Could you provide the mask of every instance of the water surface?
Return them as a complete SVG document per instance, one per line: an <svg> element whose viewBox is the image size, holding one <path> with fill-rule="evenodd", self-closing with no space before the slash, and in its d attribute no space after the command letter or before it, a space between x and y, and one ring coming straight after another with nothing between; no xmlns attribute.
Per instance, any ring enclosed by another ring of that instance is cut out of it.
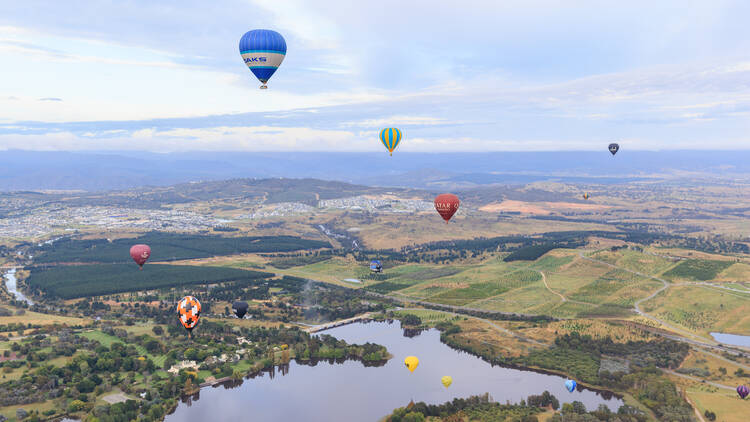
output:
<svg viewBox="0 0 750 422"><path fill-rule="evenodd" d="M750 336L720 333L714 332L710 332L711 336L718 342L724 344L738 346L750 347Z"/></svg>
<svg viewBox="0 0 750 422"><path fill-rule="evenodd" d="M4 275L6 282L6 287L9 293L13 294L16 300L23 301L29 304L30 306L34 304L33 301L26 297L23 293L18 290L17 284L17 280L15 276L16 270L15 268L6 271Z"/></svg>
<svg viewBox="0 0 750 422"><path fill-rule="evenodd" d="M292 362L280 371L246 380L239 387L220 386L204 388L191 399L179 404L175 412L166 418L167 422L233 420L254 421L376 421L396 408L405 406L411 400L437 404L446 402L455 397L466 397L487 392L498 402L517 402L532 394L539 394L547 389L562 402L582 401L591 410L603 403L615 412L623 402L617 398L587 390L568 393L562 377L494 366L470 354L457 351L440 342L438 330L428 330L414 337L405 337L399 323L371 322L351 324L322 332L352 343L374 342L386 346L394 357L383 366L366 368L361 362L349 360L342 363L320 362L313 366ZM407 355L416 355L421 361L413 374L404 367L403 360ZM439 380L445 375L453 376L453 384L446 390Z"/></svg>

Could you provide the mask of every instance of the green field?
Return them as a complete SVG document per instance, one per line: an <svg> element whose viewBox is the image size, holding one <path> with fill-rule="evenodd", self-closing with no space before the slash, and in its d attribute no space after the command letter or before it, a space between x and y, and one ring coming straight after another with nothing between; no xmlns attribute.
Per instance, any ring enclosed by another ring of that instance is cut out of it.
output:
<svg viewBox="0 0 750 422"><path fill-rule="evenodd" d="M93 331L82 332L80 336L93 340L99 341L104 347L110 348L112 344L116 342L125 343L123 340L115 336L110 335L98 330ZM152 360L157 368L162 368L166 359L166 354L158 355L153 355L147 352L145 348L138 344L128 343L129 345L133 345L139 354Z"/></svg>
<svg viewBox="0 0 750 422"><path fill-rule="evenodd" d="M745 335L750 331L750 294L739 293L706 286L686 285L677 285L671 287L664 293L651 300L645 302L642 306L644 310L671 323L707 337L709 332L715 331Z"/></svg>
<svg viewBox="0 0 750 422"><path fill-rule="evenodd" d="M700 260L692 259L683 261L673 268L663 274L663 277L670 280L706 281L713 280L724 270L730 267L734 263L730 261L706 260Z"/></svg>
<svg viewBox="0 0 750 422"><path fill-rule="evenodd" d="M662 257L644 253L628 249L622 249L615 251L599 251L591 255L591 257L617 266L624 269L650 275L657 275L662 273L675 265L673 261Z"/></svg>
<svg viewBox="0 0 750 422"><path fill-rule="evenodd" d="M245 281L250 283L273 276L269 273L222 267L151 264L146 264L141 272L135 265L121 264L96 264L91 265L58 266L52 267L32 267L30 275L26 281L27 285L51 296L67 299L81 297L87 297L133 291L150 290L168 287L201 284L210 284L228 281Z"/></svg>
<svg viewBox="0 0 750 422"><path fill-rule="evenodd" d="M472 284L467 287L451 289L432 296L427 299L431 302L453 305L464 305L477 300L501 294L509 289L496 282L486 282L484 283L476 283Z"/></svg>

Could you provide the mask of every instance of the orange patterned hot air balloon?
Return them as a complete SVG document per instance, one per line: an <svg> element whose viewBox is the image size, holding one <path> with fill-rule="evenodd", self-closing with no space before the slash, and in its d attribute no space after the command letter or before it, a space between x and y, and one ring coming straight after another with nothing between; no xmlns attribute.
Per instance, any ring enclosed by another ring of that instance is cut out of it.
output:
<svg viewBox="0 0 750 422"><path fill-rule="evenodd" d="M459 199L456 195L452 194L442 194L435 197L434 204L437 211L446 222L447 223L457 211L459 207L460 203Z"/></svg>
<svg viewBox="0 0 750 422"><path fill-rule="evenodd" d="M190 333L197 324L200 317L201 306L199 301L194 296L186 296L179 301L177 309L180 321L186 330L187 329Z"/></svg>

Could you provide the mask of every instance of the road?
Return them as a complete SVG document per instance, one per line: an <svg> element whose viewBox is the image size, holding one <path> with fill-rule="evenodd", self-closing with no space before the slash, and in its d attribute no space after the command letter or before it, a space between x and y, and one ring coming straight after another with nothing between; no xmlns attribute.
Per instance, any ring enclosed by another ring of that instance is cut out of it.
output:
<svg viewBox="0 0 750 422"><path fill-rule="evenodd" d="M547 283L545 274L541 271L537 271L541 274L542 280L547 290L556 295L560 297L562 302L566 302L567 301L566 297L559 293L552 290Z"/></svg>
<svg viewBox="0 0 750 422"><path fill-rule="evenodd" d="M662 368L661 370L666 373L683 378L708 385L710 385L720 389L735 390L735 388L721 384L709 381L699 378L684 374L678 373L674 371L667 369Z"/></svg>
<svg viewBox="0 0 750 422"><path fill-rule="evenodd" d="M560 297L563 303L570 301L568 302L579 304L593 306L598 306L595 304L569 299L560 293L555 291L550 288L546 280L546 276L545 275L542 271L537 271L542 277L543 282L547 290L556 295Z"/></svg>

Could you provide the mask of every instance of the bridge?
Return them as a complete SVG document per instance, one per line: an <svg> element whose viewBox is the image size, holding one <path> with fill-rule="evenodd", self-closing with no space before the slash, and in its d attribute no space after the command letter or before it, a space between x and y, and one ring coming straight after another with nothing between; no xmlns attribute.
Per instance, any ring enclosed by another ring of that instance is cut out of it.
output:
<svg viewBox="0 0 750 422"><path fill-rule="evenodd" d="M309 326L303 330L309 333L314 333L325 330L357 322L370 320L371 318L370 313L366 313L361 315L346 319L331 322L319 325Z"/></svg>

